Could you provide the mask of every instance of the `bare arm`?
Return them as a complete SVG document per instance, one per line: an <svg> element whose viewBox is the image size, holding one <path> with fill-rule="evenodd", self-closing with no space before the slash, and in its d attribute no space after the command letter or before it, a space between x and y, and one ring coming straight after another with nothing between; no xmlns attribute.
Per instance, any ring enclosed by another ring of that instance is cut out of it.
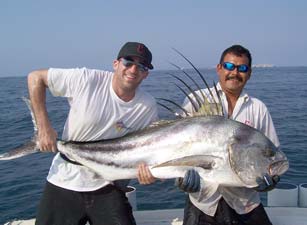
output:
<svg viewBox="0 0 307 225"><path fill-rule="evenodd" d="M48 115L46 105L46 88L48 88L48 83L47 76L48 70L39 70L31 72L28 76L28 88L32 106L38 129L38 136L39 146L41 151L51 151L56 152L57 148L56 145L57 133L52 127Z"/></svg>

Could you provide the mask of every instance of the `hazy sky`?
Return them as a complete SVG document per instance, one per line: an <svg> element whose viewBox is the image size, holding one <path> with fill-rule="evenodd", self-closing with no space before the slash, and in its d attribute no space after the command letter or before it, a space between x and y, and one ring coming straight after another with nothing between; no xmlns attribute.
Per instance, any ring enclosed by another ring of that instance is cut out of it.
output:
<svg viewBox="0 0 307 225"><path fill-rule="evenodd" d="M219 59L221 52L232 44L239 43L250 49L255 64L273 64L277 66L307 66L306 54L307 46L307 0L256 0L252 1L244 0L154 0L150 1L142 0L82 0L0 0L0 76L25 76L31 71L36 69L54 67L85 67L111 70L113 61L122 45L127 41L139 41L145 43L151 50L153 54L153 63L156 70L172 68L168 61L186 65L171 48L173 47L181 51L198 67L208 67L215 66Z"/></svg>

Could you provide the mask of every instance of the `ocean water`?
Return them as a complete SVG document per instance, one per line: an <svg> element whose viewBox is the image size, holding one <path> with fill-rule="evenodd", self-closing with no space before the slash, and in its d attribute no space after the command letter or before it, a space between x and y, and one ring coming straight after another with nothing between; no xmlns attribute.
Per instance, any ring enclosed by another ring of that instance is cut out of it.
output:
<svg viewBox="0 0 307 225"><path fill-rule="evenodd" d="M298 184L307 182L307 67L274 67L272 68L255 68L251 77L245 89L250 95L260 99L266 104L270 111L281 143L282 149L288 156L290 163L290 170L282 177L280 181ZM43 188L53 155L52 153L38 153L10 161L0 161L0 224L15 219L27 219L35 217L36 210ZM26 77L5 77L0 79L0 153L5 152L25 142L31 138L33 133L33 128L29 112L21 97L27 95ZM185 195L174 186L174 180L158 181L154 184L145 186L139 185L133 179L130 184L137 188L137 206L139 210L154 209L179 208L184 206ZM169 73L184 77L180 71L155 71L143 82L142 87L156 97L161 97L171 99L181 104L184 97L183 93L175 86L176 80L169 75ZM48 111L54 128L61 134L68 109L67 101L62 98L55 98L47 94ZM205 75L210 87L213 80L218 81L214 69L204 69L200 71ZM161 107L159 112L161 118L172 118L172 114ZM191 70L187 71L203 86L197 74ZM266 205L266 195L262 194L263 204Z"/></svg>

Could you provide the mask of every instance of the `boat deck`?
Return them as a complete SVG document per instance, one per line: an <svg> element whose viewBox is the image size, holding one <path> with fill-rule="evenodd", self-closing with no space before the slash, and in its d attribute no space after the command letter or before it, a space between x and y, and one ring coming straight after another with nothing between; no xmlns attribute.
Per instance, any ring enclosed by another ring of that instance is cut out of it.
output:
<svg viewBox="0 0 307 225"><path fill-rule="evenodd" d="M182 225L183 209L169 209L165 210L154 210L138 211L134 211L135 218L138 225ZM265 207L266 210L271 220L274 225L307 225L307 208L289 207ZM34 219L30 220L22 220L9 222L4 225L34 225Z"/></svg>

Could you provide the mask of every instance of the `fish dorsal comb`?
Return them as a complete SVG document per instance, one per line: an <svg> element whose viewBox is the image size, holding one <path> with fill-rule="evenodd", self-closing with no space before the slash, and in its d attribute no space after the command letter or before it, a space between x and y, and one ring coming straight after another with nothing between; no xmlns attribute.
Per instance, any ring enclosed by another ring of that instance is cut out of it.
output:
<svg viewBox="0 0 307 225"><path fill-rule="evenodd" d="M189 63L201 79L206 89L206 94L204 91L191 75L186 71L174 63L170 63L185 75L184 76L190 80L196 87L199 91L195 91L189 86L188 82L178 76L173 74L168 74L180 82L191 94L188 94L184 89L184 88L176 84L177 88L181 91L191 104L194 113L190 113L185 109L178 104L173 101L163 98L157 98L158 104L173 113L178 117L187 117L206 116L217 115L224 116L223 110L223 106L222 106L220 94L214 82L213 83L214 89L214 93L210 88L202 73L195 67L191 61L180 52L173 48L174 51L179 54L183 59ZM182 116L174 110L163 103L161 103L161 100L170 103L178 108L182 113Z"/></svg>

